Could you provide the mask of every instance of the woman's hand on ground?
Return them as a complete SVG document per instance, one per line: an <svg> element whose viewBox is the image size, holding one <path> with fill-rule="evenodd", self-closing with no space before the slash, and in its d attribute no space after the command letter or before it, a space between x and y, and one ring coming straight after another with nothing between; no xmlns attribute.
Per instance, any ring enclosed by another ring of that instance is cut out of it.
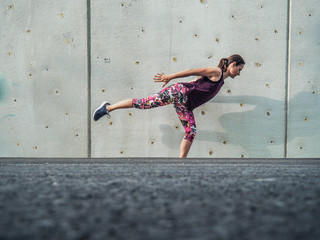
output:
<svg viewBox="0 0 320 240"><path fill-rule="evenodd" d="M154 82L162 82L164 83L162 87L163 87L171 80L168 75L164 74L159 74L158 72L158 74L154 76Z"/></svg>

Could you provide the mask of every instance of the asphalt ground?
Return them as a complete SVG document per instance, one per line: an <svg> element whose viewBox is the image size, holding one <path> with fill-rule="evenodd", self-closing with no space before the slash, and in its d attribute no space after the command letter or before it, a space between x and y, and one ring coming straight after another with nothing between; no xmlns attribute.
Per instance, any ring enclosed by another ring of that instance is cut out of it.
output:
<svg viewBox="0 0 320 240"><path fill-rule="evenodd" d="M2 159L0 161L0 240L9 239L39 239L43 240L68 239L86 240L91 239L149 239L188 239L192 240L201 239L252 239L259 240L270 239L275 240L320 239L320 159L314 159L212 159L40 159Z"/></svg>

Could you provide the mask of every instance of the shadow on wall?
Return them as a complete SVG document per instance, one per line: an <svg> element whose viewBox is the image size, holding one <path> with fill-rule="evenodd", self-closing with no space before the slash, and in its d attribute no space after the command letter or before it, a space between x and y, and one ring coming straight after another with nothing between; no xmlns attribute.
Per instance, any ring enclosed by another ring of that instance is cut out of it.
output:
<svg viewBox="0 0 320 240"><path fill-rule="evenodd" d="M199 130L195 141L201 141L221 143L226 140L228 144L239 146L247 152L248 156L261 157L270 156L270 151L268 147L278 145L284 145L285 135L285 102L269 98L256 96L217 96L214 100L207 104L217 103L228 104L240 104L244 108L249 105L250 110L238 112L234 112L223 114L219 117L219 122L225 131L221 132L206 130ZM290 101L289 106L292 113L292 117L288 119L289 123L288 142L298 138L311 137L315 139L320 139L320 131L318 131L320 118L320 95L315 93L305 92L301 92L293 97ZM162 141L165 146L171 149L176 148L180 143L182 137L181 134L172 133L173 128L169 125L160 125L160 129L163 133L162 137ZM209 109L214 110L214 106L209 106ZM198 129L202 127L198 125Z"/></svg>
<svg viewBox="0 0 320 240"><path fill-rule="evenodd" d="M0 76L0 102L6 99L8 95L8 85L6 79Z"/></svg>

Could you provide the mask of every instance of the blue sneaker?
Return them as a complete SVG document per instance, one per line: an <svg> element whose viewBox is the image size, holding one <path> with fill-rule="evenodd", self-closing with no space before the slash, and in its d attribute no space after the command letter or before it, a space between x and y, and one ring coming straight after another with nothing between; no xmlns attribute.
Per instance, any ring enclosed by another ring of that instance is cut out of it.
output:
<svg viewBox="0 0 320 240"><path fill-rule="evenodd" d="M95 111L93 115L94 120L97 121L106 114L108 118L112 117L109 115L109 112L106 107L111 104L110 103L106 102L106 101L102 103Z"/></svg>

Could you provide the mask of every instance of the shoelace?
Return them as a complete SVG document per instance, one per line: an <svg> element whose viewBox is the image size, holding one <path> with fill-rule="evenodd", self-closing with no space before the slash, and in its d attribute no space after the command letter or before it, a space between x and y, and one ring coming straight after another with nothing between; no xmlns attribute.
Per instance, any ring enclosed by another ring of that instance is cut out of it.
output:
<svg viewBox="0 0 320 240"><path fill-rule="evenodd" d="M109 120L111 117L108 110L106 108L107 113L106 114L106 116ZM106 107L111 104L107 103L105 107Z"/></svg>

